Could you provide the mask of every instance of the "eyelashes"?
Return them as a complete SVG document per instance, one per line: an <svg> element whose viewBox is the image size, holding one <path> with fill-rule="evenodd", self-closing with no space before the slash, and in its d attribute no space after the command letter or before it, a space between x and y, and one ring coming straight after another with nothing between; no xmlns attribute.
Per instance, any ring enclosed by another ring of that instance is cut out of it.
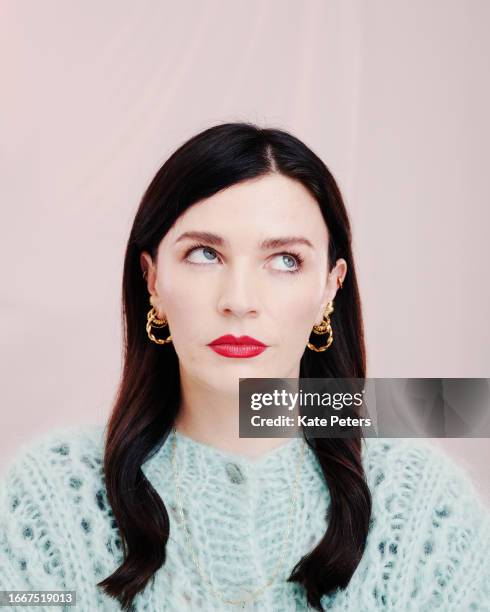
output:
<svg viewBox="0 0 490 612"><path fill-rule="evenodd" d="M290 251L278 253L274 256L285 256L292 257L296 262L296 268L288 270L275 270L280 272L284 272L287 274L292 274L297 273L301 271L303 266L304 258L299 252ZM186 251L184 257L184 261L192 265L208 265L189 261L187 258L194 250L201 249L206 249L211 252L216 253L216 252L213 248L201 243L193 243Z"/></svg>

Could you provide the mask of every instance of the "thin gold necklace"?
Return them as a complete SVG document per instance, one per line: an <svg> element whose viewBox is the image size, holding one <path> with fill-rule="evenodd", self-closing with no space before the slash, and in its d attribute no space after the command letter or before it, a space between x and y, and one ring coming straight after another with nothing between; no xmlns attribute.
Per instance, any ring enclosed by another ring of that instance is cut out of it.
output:
<svg viewBox="0 0 490 612"><path fill-rule="evenodd" d="M202 579L206 583L213 594L223 602L229 604L241 605L245 607L246 603L250 603L256 599L267 588L272 584L278 574L285 559L284 550L289 541L293 512L295 508L297 500L297 491L300 472L304 458L304 452L306 444L303 438L300 459L297 464L295 482L293 493L291 500L287 529L281 553L279 557L279 563L276 564L276 569L270 579L248 599L233 600L224 598L219 592L214 589L208 577L202 569L193 549L190 539L190 534L188 530L183 511L179 482L175 464L176 448L176 429L173 425L172 465L177 494L177 499L179 507L179 511L184 529L187 543L192 557L198 571Z"/></svg>

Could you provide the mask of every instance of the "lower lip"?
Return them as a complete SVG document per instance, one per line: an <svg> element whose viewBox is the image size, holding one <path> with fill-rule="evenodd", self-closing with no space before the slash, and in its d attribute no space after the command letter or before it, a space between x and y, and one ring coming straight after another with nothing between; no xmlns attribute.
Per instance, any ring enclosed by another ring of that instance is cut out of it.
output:
<svg viewBox="0 0 490 612"><path fill-rule="evenodd" d="M231 344L221 344L219 345L209 345L211 349L222 356L234 358L247 358L256 356L263 352L268 347L264 346Z"/></svg>

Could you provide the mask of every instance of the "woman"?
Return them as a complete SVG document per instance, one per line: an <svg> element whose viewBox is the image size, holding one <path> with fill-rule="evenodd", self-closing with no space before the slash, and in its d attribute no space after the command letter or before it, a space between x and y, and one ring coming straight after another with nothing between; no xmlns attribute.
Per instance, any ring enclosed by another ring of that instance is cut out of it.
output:
<svg viewBox="0 0 490 612"><path fill-rule="evenodd" d="M259 611L316 610L485 610L490 602L490 517L463 471L431 447L393 439L264 438L250 439L237 437L238 378L366 377L362 318L348 217L336 182L322 161L302 141L283 131L234 122L209 128L182 145L163 165L144 194L131 231L124 264L123 291L125 359L118 395L107 426L56 431L22 450L3 479L0 589L75 590L79 610L226 610L245 608Z"/></svg>

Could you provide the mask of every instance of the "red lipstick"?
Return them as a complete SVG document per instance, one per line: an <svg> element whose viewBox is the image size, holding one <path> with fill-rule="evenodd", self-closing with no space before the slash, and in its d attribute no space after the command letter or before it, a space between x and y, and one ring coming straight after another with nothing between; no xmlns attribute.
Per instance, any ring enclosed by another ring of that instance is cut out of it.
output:
<svg viewBox="0 0 490 612"><path fill-rule="evenodd" d="M238 337L228 334L215 339L207 345L217 353L225 357L240 358L246 358L253 357L263 352L267 347L267 345L252 337L246 335Z"/></svg>

